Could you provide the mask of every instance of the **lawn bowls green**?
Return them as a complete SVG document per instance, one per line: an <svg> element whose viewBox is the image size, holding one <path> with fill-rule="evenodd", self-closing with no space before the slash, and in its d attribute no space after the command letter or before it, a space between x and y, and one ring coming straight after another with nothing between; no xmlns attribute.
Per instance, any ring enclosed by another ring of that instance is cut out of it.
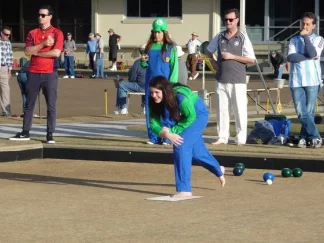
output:
<svg viewBox="0 0 324 243"><path fill-rule="evenodd" d="M244 172L245 168L245 165L242 163L236 163L235 166L235 168L239 168L243 170Z"/></svg>
<svg viewBox="0 0 324 243"><path fill-rule="evenodd" d="M292 174L294 177L301 177L303 173L302 169L298 168L294 168L296 169L293 169Z"/></svg>
<svg viewBox="0 0 324 243"><path fill-rule="evenodd" d="M234 177L235 176L241 176L243 173L243 169L241 168L235 167L233 170Z"/></svg>
<svg viewBox="0 0 324 243"><path fill-rule="evenodd" d="M287 178L292 176L292 170L289 168L283 168L281 172L282 177Z"/></svg>

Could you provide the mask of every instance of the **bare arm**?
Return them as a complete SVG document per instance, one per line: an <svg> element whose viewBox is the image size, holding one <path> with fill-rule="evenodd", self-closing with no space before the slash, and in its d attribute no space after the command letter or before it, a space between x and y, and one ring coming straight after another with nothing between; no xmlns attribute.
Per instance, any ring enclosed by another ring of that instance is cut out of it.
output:
<svg viewBox="0 0 324 243"><path fill-rule="evenodd" d="M34 55L45 46L44 43L45 42L42 42L38 44L39 45L25 47L24 52L26 56L29 56Z"/></svg>
<svg viewBox="0 0 324 243"><path fill-rule="evenodd" d="M57 49L52 49L54 50L51 50L47 52L36 53L33 55L46 58L60 57L61 53L61 51Z"/></svg>
<svg viewBox="0 0 324 243"><path fill-rule="evenodd" d="M51 36L47 37L47 39L40 43L36 45L33 45L33 38L31 33L29 31L29 33L26 39L26 43L24 51L26 56L34 55L40 51L43 48L47 46L53 46L54 44L54 40Z"/></svg>

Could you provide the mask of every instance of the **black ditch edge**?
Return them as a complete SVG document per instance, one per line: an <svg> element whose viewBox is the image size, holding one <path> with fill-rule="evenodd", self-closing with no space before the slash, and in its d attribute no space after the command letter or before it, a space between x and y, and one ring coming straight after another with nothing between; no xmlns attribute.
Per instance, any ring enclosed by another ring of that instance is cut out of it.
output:
<svg viewBox="0 0 324 243"><path fill-rule="evenodd" d="M43 157L43 148L37 148L33 149L26 149L18 151L4 151L0 152L0 162L8 162L21 161L35 159L42 159Z"/></svg>
<svg viewBox="0 0 324 243"><path fill-rule="evenodd" d="M105 161L128 162L144 163L167 164L173 164L173 157L171 151L164 152L144 151L138 151L138 152L123 150L111 150L67 148L44 147L43 156L44 159L60 159L83 160ZM250 156L239 154L231 153L228 155L218 155L215 153L214 155L220 163L222 165L226 167L234 167L236 163L240 162L245 164L246 168L280 170L283 168L300 168L305 171L316 172L324 172L324 160L319 160L307 158L289 158L261 157ZM198 165L194 161L193 165Z"/></svg>

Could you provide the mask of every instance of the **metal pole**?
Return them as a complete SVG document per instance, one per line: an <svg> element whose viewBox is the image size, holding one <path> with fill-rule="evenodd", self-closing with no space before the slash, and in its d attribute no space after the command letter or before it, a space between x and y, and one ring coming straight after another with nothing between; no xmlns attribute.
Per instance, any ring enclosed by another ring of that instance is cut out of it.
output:
<svg viewBox="0 0 324 243"><path fill-rule="evenodd" d="M246 4L245 0L240 0L240 30L242 33L245 29L245 16Z"/></svg>
<svg viewBox="0 0 324 243"><path fill-rule="evenodd" d="M107 89L104 90L105 102L105 114L107 117L108 113L108 98Z"/></svg>
<svg viewBox="0 0 324 243"><path fill-rule="evenodd" d="M272 108L275 115L277 115L276 109L275 108L271 97L266 84L259 66L257 59L256 60L256 66L258 71L263 85L268 97Z"/></svg>
<svg viewBox="0 0 324 243"><path fill-rule="evenodd" d="M203 58L203 73L202 77L203 75L202 80L202 90L205 90L205 61Z"/></svg>
<svg viewBox="0 0 324 243"><path fill-rule="evenodd" d="M320 6L319 4L319 0L315 0L315 11L314 11L316 16L317 16L316 31L319 36L320 28L320 21L319 10Z"/></svg>
<svg viewBox="0 0 324 243"><path fill-rule="evenodd" d="M39 119L43 119L41 117L41 108L40 95L42 93L39 93L38 96L38 101L39 115Z"/></svg>
<svg viewBox="0 0 324 243"><path fill-rule="evenodd" d="M255 60L255 63L261 79L263 85L266 93L268 97L272 108L275 115L277 115L276 109L275 108L271 97L266 84L264 79L258 62L256 58ZM245 33L246 35L246 31L245 28L240 27L243 29L241 31Z"/></svg>

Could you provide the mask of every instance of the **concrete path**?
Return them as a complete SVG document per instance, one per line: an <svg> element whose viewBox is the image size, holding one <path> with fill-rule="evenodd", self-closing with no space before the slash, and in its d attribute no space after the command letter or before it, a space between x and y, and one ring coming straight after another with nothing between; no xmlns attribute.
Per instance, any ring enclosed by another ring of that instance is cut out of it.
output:
<svg viewBox="0 0 324 243"><path fill-rule="evenodd" d="M55 133L54 134L55 137L64 136L64 137L71 136L79 137L90 136L102 136L125 137L134 137L147 138L147 133L145 132L128 130L127 127L131 125L145 125L145 119L133 119L135 120L113 121L108 121L93 123L61 123L57 124ZM21 131L22 124L0 124L0 138L6 139L15 135L16 133ZM41 137L46 135L46 124L34 124L30 132L31 137ZM206 142L217 139L217 136L204 136ZM229 140L233 141L234 137Z"/></svg>
<svg viewBox="0 0 324 243"><path fill-rule="evenodd" d="M61 123L56 126L55 136L109 136L132 137L145 137L147 133L127 130L127 126L132 125L141 125L145 124L145 119L135 119L137 120L115 121L104 122L90 123ZM0 138L8 138L12 136L21 131L22 124L0 124ZM44 136L46 133L46 124L34 124L30 132L31 137L35 137Z"/></svg>

